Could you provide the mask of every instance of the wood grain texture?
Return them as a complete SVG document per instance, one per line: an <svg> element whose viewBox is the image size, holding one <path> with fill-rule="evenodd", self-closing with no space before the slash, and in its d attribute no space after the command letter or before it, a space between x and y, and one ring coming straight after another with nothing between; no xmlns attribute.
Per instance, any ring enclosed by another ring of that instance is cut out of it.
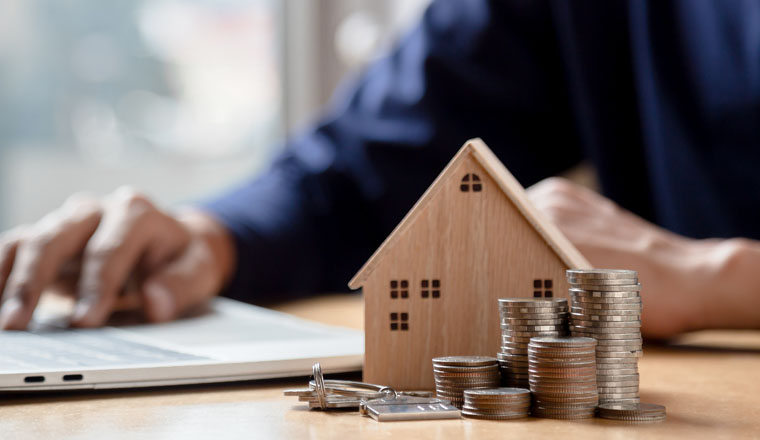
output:
<svg viewBox="0 0 760 440"><path fill-rule="evenodd" d="M495 355L501 345L497 298L514 297L533 297L536 290L544 296L548 290L555 297L568 297L565 269L591 266L552 224L543 219L528 201L522 187L481 141L472 139L463 147L397 228L353 280L351 286L361 285L366 298L365 321L365 380L405 389L432 389L434 385L431 364L432 357L449 355ZM439 290L428 284L435 280L440 282ZM440 291L440 298L432 298L433 289ZM474 175L478 178L479 190L475 191ZM533 288L535 280L540 280L541 288ZM461 189L462 184L468 185L468 192ZM542 284L550 280L551 288Z"/></svg>
<svg viewBox="0 0 760 440"><path fill-rule="evenodd" d="M645 347L640 364L642 397L644 401L667 405L668 418L665 422L652 425L631 425L599 419L575 422L531 418L505 422L495 422L465 419L440 421L379 423L351 412L326 414L307 410L294 399L282 396L282 389L302 386L305 379L251 382L242 384L184 387L179 388L33 396L3 396L0 400L0 432L3 439L113 440L138 438L143 439L189 440L215 438L234 439L365 439L410 438L423 440L470 439L582 438L587 440L619 438L654 439L747 439L760 437L760 382L756 379L760 366L760 331L728 332L710 331L684 337L678 347ZM349 322L355 328L361 328L362 302L359 296L336 295L319 302L313 300L285 305L277 308L330 324ZM741 341L738 347L730 349L737 340Z"/></svg>

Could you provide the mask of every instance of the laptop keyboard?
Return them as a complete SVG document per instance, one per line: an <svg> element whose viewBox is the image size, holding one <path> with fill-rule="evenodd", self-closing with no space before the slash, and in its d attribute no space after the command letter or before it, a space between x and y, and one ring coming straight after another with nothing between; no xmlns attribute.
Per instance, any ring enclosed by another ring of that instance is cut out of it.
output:
<svg viewBox="0 0 760 440"><path fill-rule="evenodd" d="M100 330L97 335L91 334L86 330L68 330L58 332L34 333L15 331L0 332L0 373L4 372L70 368L129 366L140 364L163 364L169 362L202 360L206 358L165 349L132 341Z"/></svg>

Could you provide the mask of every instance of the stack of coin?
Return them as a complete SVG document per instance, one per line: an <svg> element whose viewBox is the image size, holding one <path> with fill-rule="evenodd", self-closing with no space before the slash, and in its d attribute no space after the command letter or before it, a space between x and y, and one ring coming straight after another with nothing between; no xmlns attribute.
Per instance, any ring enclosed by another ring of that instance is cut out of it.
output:
<svg viewBox="0 0 760 440"><path fill-rule="evenodd" d="M537 336L564 336L568 334L568 303L566 299L541 299L508 298L499 300L500 318L502 337L501 351L497 355L502 375L503 385L510 387L528 388L528 344L531 338Z"/></svg>
<svg viewBox="0 0 760 440"><path fill-rule="evenodd" d="M436 395L440 398L451 401L452 405L462 408L464 401L464 391L472 389L485 389L498 387L500 383L499 365L497 359L491 357L473 356L450 356L433 358L434 375L436 390Z"/></svg>
<svg viewBox="0 0 760 440"><path fill-rule="evenodd" d="M532 416L560 419L580 419L594 417L596 407L598 403L595 356L596 340L582 337L533 337L529 345L529 357L530 389L533 394Z"/></svg>
<svg viewBox="0 0 760 440"><path fill-rule="evenodd" d="M507 388L500 388L473 390L466 390L464 393L464 405L462 410L462 414L467 417L492 420L507 420L527 417L531 401L531 395L529 390L521 388Z"/></svg>
<svg viewBox="0 0 760 440"><path fill-rule="evenodd" d="M637 272L628 270L592 269L590 270L568 270L567 274L572 302L570 331L573 336L591 337L597 339L597 379L599 390L600 403L639 403L639 386L638 359L642 354L641 321L641 311L642 307Z"/></svg>
<svg viewBox="0 0 760 440"><path fill-rule="evenodd" d="M642 403L607 403L605 404L600 404L598 408L598 416L604 418L639 423L646 423L659 422L665 420L666 416L665 407L661 405Z"/></svg>

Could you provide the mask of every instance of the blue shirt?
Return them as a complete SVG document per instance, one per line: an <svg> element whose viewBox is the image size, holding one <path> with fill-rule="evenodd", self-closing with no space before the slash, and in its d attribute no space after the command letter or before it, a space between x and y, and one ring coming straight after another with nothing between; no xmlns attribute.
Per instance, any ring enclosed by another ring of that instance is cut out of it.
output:
<svg viewBox="0 0 760 440"><path fill-rule="evenodd" d="M319 125L292 139L268 172L204 205L228 227L236 239L239 266L227 294L240 299L257 300L272 294L346 290L346 283L414 203L466 139L481 136L525 187L589 159L596 166L604 194L629 210L676 233L692 237L760 236L760 2L733 0L632 1L440 0L431 5L418 25L387 56L368 67L359 80L338 93Z"/></svg>

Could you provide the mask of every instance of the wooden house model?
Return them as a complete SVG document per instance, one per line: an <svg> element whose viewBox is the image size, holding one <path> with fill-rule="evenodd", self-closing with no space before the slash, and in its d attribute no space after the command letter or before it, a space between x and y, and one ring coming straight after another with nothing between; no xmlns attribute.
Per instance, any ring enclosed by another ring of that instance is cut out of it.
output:
<svg viewBox="0 0 760 440"><path fill-rule="evenodd" d="M364 380L403 389L433 389L434 385L431 358L447 355L494 355L499 351L501 339L497 298L509 297L568 297L565 270L569 268L591 268L590 264L550 221L546 220L529 202L523 188L485 144L480 139L472 139L465 144L395 229L348 284L353 289L362 288L365 299L365 349Z"/></svg>

